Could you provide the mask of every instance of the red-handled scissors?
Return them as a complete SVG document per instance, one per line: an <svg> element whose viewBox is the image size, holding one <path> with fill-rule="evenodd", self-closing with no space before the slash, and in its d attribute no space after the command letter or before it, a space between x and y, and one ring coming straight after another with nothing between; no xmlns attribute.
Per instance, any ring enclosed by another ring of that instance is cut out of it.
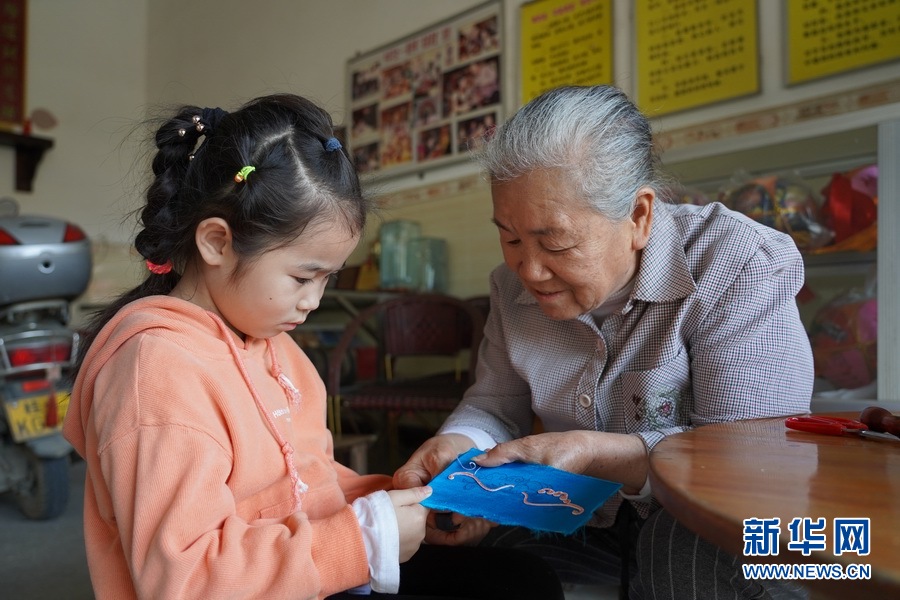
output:
<svg viewBox="0 0 900 600"><path fill-rule="evenodd" d="M831 435L841 435L844 433L859 433L857 432L868 430L868 426L860 421L851 419L836 417L812 416L805 416L801 417L790 417L785 420L786 427L801 431Z"/></svg>
<svg viewBox="0 0 900 600"><path fill-rule="evenodd" d="M817 416L811 415L799 417L788 417L785 421L786 427L795 430L837 436L847 433L857 434L866 437L881 439L889 439L893 441L900 441L896 436L870 431L867 425L858 420L836 417Z"/></svg>

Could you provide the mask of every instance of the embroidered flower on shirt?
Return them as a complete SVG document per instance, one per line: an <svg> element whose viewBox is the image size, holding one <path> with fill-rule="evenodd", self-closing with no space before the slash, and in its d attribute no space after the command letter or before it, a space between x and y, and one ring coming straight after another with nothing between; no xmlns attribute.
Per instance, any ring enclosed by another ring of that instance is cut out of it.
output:
<svg viewBox="0 0 900 600"><path fill-rule="evenodd" d="M671 417L674 412L675 404L672 400L668 398L664 398L661 402L657 407L656 411L660 416L668 418Z"/></svg>
<svg viewBox="0 0 900 600"><path fill-rule="evenodd" d="M681 409L680 399L681 393L678 387L657 392L655 396L647 398L642 398L636 395L631 396L635 406L634 411L634 417L636 421L645 421L645 425L650 429L660 429L671 426L679 422L678 414Z"/></svg>

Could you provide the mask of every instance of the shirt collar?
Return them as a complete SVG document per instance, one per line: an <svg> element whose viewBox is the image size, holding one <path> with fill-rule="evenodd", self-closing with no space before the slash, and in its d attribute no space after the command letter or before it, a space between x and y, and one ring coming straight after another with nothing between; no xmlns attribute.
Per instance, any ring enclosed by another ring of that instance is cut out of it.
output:
<svg viewBox="0 0 900 600"><path fill-rule="evenodd" d="M683 299L696 291L696 283L692 275L685 255L683 241L678 230L678 224L672 214L674 207L663 201L656 201L654 205L653 223L647 245L643 251L631 299L649 302L665 302Z"/></svg>

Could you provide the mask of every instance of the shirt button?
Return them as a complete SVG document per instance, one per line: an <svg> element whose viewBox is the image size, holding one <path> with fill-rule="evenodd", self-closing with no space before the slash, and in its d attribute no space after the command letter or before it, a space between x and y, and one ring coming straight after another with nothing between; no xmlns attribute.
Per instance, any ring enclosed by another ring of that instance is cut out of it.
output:
<svg viewBox="0 0 900 600"><path fill-rule="evenodd" d="M578 399L579 404L584 408L589 408L592 404L592 397L586 394L581 394Z"/></svg>

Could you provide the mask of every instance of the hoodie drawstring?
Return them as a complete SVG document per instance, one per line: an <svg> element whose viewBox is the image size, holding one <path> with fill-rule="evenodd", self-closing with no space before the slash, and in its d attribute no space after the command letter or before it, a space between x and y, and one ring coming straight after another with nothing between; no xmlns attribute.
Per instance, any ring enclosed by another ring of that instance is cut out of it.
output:
<svg viewBox="0 0 900 600"><path fill-rule="evenodd" d="M308 490L308 485L300 479L293 458L294 450L292 445L283 437L266 407L263 403L247 371L233 338L232 332L216 314L208 313L214 318L226 341L259 411L263 416L280 448L291 480L293 504L292 512L299 510L301 503L301 494ZM283 389L288 400L299 408L300 400L300 393L282 371L277 361L271 340L266 339L267 349L272 364L273 374Z"/></svg>
<svg viewBox="0 0 900 600"><path fill-rule="evenodd" d="M273 373L279 384L283 389L290 402L292 402L298 410L300 408L301 394L282 370L276 356L270 340L266 340L272 363Z"/></svg>

